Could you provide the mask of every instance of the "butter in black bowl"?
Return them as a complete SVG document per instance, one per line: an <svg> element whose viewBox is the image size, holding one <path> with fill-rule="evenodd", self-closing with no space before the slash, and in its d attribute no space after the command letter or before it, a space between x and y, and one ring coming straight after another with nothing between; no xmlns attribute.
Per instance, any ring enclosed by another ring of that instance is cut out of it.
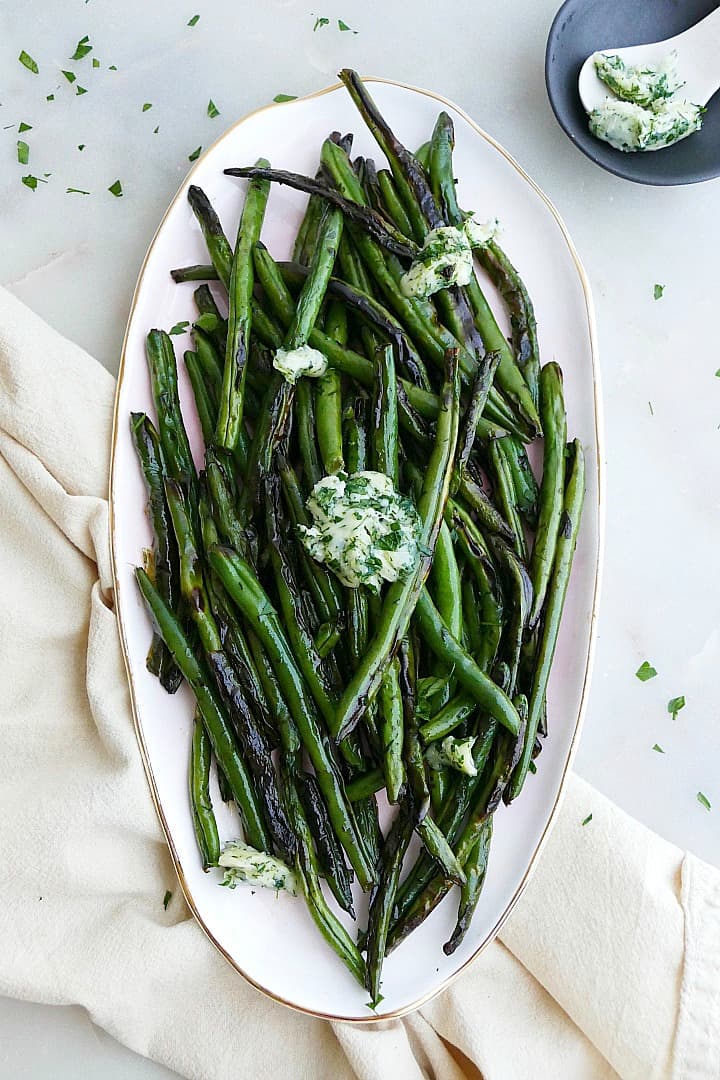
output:
<svg viewBox="0 0 720 1080"><path fill-rule="evenodd" d="M558 121L572 142L586 155L606 170L636 183L664 186L690 184L720 176L720 92L709 101L701 131L669 147L651 152L625 152L615 149L589 132L587 115L578 94L578 78L581 67L588 56L597 51L661 41L681 33L718 8L717 0L643 0L632 4L624 0L566 0L555 17L548 38L545 66L546 83L550 103Z"/></svg>

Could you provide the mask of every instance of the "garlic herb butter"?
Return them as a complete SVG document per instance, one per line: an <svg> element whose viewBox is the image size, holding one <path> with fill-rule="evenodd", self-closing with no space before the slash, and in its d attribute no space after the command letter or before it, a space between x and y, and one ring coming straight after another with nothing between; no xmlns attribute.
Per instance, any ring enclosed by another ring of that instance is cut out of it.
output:
<svg viewBox="0 0 720 1080"><path fill-rule="evenodd" d="M385 474L372 471L364 471L349 475L340 473L322 478L314 487L305 505L314 520L311 526L297 526L300 538L307 551L314 559L327 565L346 586L353 588L365 585L376 594L384 583L406 578L416 565L419 555L418 543L420 520L410 499L396 491L391 480Z"/></svg>

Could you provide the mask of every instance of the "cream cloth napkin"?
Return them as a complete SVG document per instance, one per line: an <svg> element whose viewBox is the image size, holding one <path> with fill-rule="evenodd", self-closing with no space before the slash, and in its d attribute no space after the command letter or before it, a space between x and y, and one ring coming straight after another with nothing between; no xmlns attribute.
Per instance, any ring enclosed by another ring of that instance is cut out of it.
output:
<svg viewBox="0 0 720 1080"><path fill-rule="evenodd" d="M0 993L37 1001L85 1006L94 1021L132 1048L194 1079L286 1077L290 1080L380 1080L553 1078L716 1078L720 1076L720 873L648 832L576 777L571 780L560 817L535 876L499 937L449 990L409 1018L368 1027L324 1023L292 1012L258 994L230 968L201 933L184 904L149 794L136 745L112 602L106 501L114 380L90 356L57 335L9 294L0 291L0 563L3 587L0 608L0 852ZM162 905L166 889L174 893L166 911ZM580 826L590 807L592 826Z"/></svg>

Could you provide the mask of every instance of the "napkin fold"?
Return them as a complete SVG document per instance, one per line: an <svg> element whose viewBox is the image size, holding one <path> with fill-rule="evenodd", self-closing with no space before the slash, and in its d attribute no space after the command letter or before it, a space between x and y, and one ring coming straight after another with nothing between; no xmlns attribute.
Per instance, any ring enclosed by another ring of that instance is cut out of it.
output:
<svg viewBox="0 0 720 1080"><path fill-rule="evenodd" d="M720 1077L720 872L647 831L577 777L571 778L559 819L531 882L496 940L446 992L409 1017L365 1027L315 1020L277 1005L250 987L215 951L186 909L159 826L137 749L115 620L107 527L107 486L114 379L90 356L55 333L8 293L0 290L0 559L3 587L0 608L0 852L0 993L30 1000L85 1006L94 1021L130 1047L194 1079L285 1076L290 1080L371 1080L568 1078L578 1080L612 1077L705 1079ZM592 824L580 825L591 808Z"/></svg>

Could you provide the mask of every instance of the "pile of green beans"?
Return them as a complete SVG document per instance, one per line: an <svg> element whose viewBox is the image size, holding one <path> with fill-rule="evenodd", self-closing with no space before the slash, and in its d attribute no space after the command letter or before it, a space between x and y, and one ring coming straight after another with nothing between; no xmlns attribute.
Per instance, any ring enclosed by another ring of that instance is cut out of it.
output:
<svg viewBox="0 0 720 1080"><path fill-rule="evenodd" d="M429 142L415 156L398 141L354 71L340 76L387 161L388 169L351 155L352 137L331 134L320 149L315 178L271 169L267 161L225 171L249 179L234 249L204 191L191 185L187 195L206 242L209 262L171 271L176 283L195 283L194 345L183 358L205 444L204 463L193 461L178 389L178 366L170 336L158 329L147 334L147 358L156 417L132 413L132 431L146 487L153 542L136 577L155 629L147 665L171 694L185 678L198 702L190 743L189 801L203 869L217 866L221 846L212 803L214 769L223 800L235 803L247 844L293 864L308 908L321 933L377 1004L384 958L457 885L458 921L444 949L449 955L462 943L480 899L489 861L493 814L520 794L548 729L546 693L578 533L584 489L583 451L577 440L568 443L562 376L557 363L541 365L532 303L520 276L495 239L480 252L470 284L443 289L428 301L406 297L398 281L432 228L464 225L453 178L453 121L441 112ZM417 508L419 555L410 573L373 594L364 586L349 588L305 551L296 530L310 522L306 502L318 479L365 470L383 473ZM260 239L272 183L286 183L310 195L290 263L277 263ZM309 345L329 361L325 375L289 383L273 366L274 351ZM356 919L352 882L370 894L366 926L352 939L346 919ZM511 337L506 339L484 294L488 280L505 302ZM470 740L470 762L462 772L440 748L448 740ZM526 445L543 435L542 474L535 479ZM393 810L386 837L380 829L377 793ZM413 833L422 844L413 866L406 858Z"/></svg>

